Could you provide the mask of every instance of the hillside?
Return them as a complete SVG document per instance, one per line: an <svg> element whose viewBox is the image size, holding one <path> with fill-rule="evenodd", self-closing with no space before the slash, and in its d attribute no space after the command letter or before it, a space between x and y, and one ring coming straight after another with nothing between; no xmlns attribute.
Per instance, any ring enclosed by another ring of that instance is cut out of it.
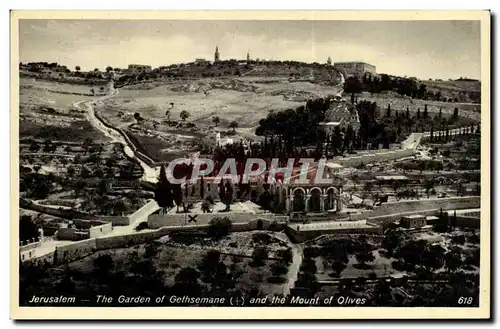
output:
<svg viewBox="0 0 500 329"><path fill-rule="evenodd" d="M440 92L443 98L452 98L454 101L464 103L480 103L481 81L458 80L438 81L434 81L429 80L420 82L426 86L427 90L436 93Z"/></svg>

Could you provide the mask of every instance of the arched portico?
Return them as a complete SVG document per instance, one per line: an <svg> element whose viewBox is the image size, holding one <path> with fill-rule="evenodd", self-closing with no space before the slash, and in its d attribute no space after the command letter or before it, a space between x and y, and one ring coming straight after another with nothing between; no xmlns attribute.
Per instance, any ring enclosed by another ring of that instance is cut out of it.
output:
<svg viewBox="0 0 500 329"><path fill-rule="evenodd" d="M293 211L307 211L306 193L304 189L302 188L297 188L293 190L293 194L291 198L292 206L293 207Z"/></svg>
<svg viewBox="0 0 500 329"><path fill-rule="evenodd" d="M330 186L326 188L316 186L306 189L302 187L294 187L286 189L283 189L285 194L284 199L287 212L298 212L302 211L309 212L339 211L341 209L340 194L341 188L334 186Z"/></svg>
<svg viewBox="0 0 500 329"><path fill-rule="evenodd" d="M322 212L323 208L321 204L323 200L322 193L321 189L317 188L314 188L309 191L308 210L307 208L308 212Z"/></svg>

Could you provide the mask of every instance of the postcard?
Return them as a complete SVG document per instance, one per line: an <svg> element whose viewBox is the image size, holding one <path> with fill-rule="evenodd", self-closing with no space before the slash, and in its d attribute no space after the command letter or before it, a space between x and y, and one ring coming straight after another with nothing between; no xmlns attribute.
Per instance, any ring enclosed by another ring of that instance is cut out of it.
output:
<svg viewBox="0 0 500 329"><path fill-rule="evenodd" d="M490 11L11 11L11 319L490 319L490 112Z"/></svg>

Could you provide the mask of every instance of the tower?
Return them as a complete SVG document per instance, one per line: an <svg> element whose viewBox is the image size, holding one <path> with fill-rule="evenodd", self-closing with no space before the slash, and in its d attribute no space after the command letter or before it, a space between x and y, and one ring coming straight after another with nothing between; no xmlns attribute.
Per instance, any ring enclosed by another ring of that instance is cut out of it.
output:
<svg viewBox="0 0 500 329"><path fill-rule="evenodd" d="M250 55L248 51L247 54L247 61L250 61Z"/></svg>
<svg viewBox="0 0 500 329"><path fill-rule="evenodd" d="M214 58L214 62L218 62L220 60L220 56L218 48L218 46L216 46L216 48Z"/></svg>
<svg viewBox="0 0 500 329"><path fill-rule="evenodd" d="M331 65L332 63L332 61L330 57L328 57L327 62L328 65Z"/></svg>

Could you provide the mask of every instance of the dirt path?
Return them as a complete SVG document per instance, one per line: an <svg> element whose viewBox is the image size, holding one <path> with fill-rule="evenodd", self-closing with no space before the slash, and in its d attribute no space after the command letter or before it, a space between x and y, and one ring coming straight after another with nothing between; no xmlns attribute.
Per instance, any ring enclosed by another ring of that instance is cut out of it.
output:
<svg viewBox="0 0 500 329"><path fill-rule="evenodd" d="M144 171L143 180L151 182L156 182L158 174L156 168L151 167L144 162L136 156L134 152L130 147L123 136L117 131L104 125L95 115L94 102L97 102L113 97L118 94L118 90L113 89L109 95L104 96L100 98L96 101L79 101L75 103L75 107L86 110L87 114L87 118L92 125L94 127L103 133L115 143L121 143L124 147L124 151L127 156L137 159Z"/></svg>
<svg viewBox="0 0 500 329"><path fill-rule="evenodd" d="M293 255L293 260L291 265L287 274L287 281L284 287L284 291L283 292L284 296L288 296L290 294L290 290L295 286L295 281L297 280L300 267L302 262L303 256L303 250L302 245L298 244L291 244L292 251Z"/></svg>

